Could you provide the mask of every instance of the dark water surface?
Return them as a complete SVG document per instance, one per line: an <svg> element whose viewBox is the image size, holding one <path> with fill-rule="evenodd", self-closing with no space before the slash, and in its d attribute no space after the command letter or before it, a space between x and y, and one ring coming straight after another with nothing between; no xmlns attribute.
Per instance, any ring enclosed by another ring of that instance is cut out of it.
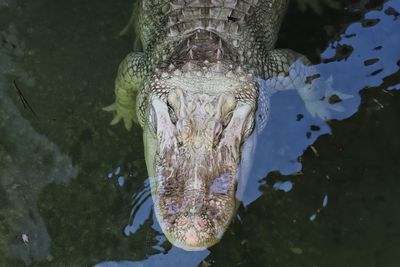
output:
<svg viewBox="0 0 400 267"><path fill-rule="evenodd" d="M220 243L204 252L187 252L170 246L152 217L141 132L138 126L129 132L120 125L109 127L110 115L100 109L113 102L113 84L119 62L131 50L132 39L117 35L131 17L132 1L44 0L26 1L0 0L0 266L285 266L384 266L400 266L400 1L323 1L303 0L293 1L281 31L277 47L290 48L304 54L316 65L322 81L330 81L333 89L350 96L339 104L342 110L330 110L330 121L326 122L308 113L298 95L293 90L272 95L270 121L258 140L254 165L239 213ZM25 244L22 237L30 239Z"/></svg>

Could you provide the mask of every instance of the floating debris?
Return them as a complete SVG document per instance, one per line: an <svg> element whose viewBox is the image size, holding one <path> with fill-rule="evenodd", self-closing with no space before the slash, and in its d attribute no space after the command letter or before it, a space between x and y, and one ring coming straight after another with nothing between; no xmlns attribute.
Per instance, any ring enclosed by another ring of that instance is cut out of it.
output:
<svg viewBox="0 0 400 267"><path fill-rule="evenodd" d="M123 176L119 176L121 177L118 177L118 182L119 186L123 187L121 186L123 186L125 182L125 178Z"/></svg>
<svg viewBox="0 0 400 267"><path fill-rule="evenodd" d="M121 170L121 167L117 167L114 173L115 175L119 175Z"/></svg>
<svg viewBox="0 0 400 267"><path fill-rule="evenodd" d="M322 206L325 208L327 206L328 202L328 197L326 194L324 197Z"/></svg>
<svg viewBox="0 0 400 267"><path fill-rule="evenodd" d="M21 90L18 86L15 79L14 81L13 79L13 85L21 102L22 103L24 108L31 111L33 115L37 118L37 116L35 112L23 94Z"/></svg>
<svg viewBox="0 0 400 267"><path fill-rule="evenodd" d="M28 246L29 242L29 236L27 234L23 233L22 232L21 238L25 245Z"/></svg>
<svg viewBox="0 0 400 267"><path fill-rule="evenodd" d="M391 96L395 96L393 94L385 89L382 89L383 92Z"/></svg>
<svg viewBox="0 0 400 267"><path fill-rule="evenodd" d="M379 102L376 98L372 98L372 99L382 110L384 107L384 105Z"/></svg>
<svg viewBox="0 0 400 267"><path fill-rule="evenodd" d="M314 221L315 220L317 215L316 214L312 214L309 219L310 221Z"/></svg>
<svg viewBox="0 0 400 267"><path fill-rule="evenodd" d="M320 156L319 153L316 148L312 145L310 147L316 157L319 157Z"/></svg>
<svg viewBox="0 0 400 267"><path fill-rule="evenodd" d="M238 213L236 217L241 224L242 222L242 220L239 214Z"/></svg>
<svg viewBox="0 0 400 267"><path fill-rule="evenodd" d="M296 121L301 121L304 117L305 116L301 114L297 114L296 117Z"/></svg>

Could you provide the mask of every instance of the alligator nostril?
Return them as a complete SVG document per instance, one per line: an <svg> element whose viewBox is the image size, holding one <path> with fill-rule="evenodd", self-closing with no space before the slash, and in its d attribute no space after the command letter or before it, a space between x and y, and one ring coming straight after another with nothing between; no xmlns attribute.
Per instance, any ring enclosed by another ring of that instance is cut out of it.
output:
<svg viewBox="0 0 400 267"><path fill-rule="evenodd" d="M185 217L177 221L177 226L182 227L183 227L189 224L190 223L190 219Z"/></svg>
<svg viewBox="0 0 400 267"><path fill-rule="evenodd" d="M196 216L195 218L195 222L196 226L200 227L201 228L205 228L206 226L206 222L200 217Z"/></svg>

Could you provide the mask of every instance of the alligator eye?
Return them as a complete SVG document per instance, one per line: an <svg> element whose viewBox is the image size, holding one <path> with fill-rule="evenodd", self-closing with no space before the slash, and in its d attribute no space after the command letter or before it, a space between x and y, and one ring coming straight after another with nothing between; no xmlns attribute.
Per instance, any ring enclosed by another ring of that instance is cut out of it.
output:
<svg viewBox="0 0 400 267"><path fill-rule="evenodd" d="M233 115L233 111L230 112L225 116L224 121L224 127L226 127L229 123L230 122Z"/></svg>
<svg viewBox="0 0 400 267"><path fill-rule="evenodd" d="M172 123L175 124L176 124L177 120L176 114L175 113L172 107L168 104L168 112Z"/></svg>
<svg viewBox="0 0 400 267"><path fill-rule="evenodd" d="M255 127L255 121L253 116L251 116L246 123L246 126L244 130L244 134L243 135L244 139L250 136L253 131Z"/></svg>

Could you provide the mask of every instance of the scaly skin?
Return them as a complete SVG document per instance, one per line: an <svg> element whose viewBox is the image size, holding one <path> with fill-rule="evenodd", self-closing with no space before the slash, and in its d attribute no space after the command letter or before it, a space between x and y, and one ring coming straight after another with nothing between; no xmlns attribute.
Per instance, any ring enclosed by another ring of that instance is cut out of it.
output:
<svg viewBox="0 0 400 267"><path fill-rule="evenodd" d="M268 95L276 90L297 89L307 107L315 116L328 117L327 106L309 77L315 72L306 58L290 50L274 50L278 31L288 3L286 0L146 0L139 3L139 31L144 53L131 53L121 62L115 84L116 102L104 110L115 112L111 125L123 120L127 129L131 128L133 122L137 122L143 127L146 162L150 178L155 213L162 229L170 242L186 250L201 250L213 245L222 237L236 212L251 163L251 153L255 140L255 126L260 130L265 126L268 115ZM258 107L259 115L256 121L255 114Z"/></svg>

